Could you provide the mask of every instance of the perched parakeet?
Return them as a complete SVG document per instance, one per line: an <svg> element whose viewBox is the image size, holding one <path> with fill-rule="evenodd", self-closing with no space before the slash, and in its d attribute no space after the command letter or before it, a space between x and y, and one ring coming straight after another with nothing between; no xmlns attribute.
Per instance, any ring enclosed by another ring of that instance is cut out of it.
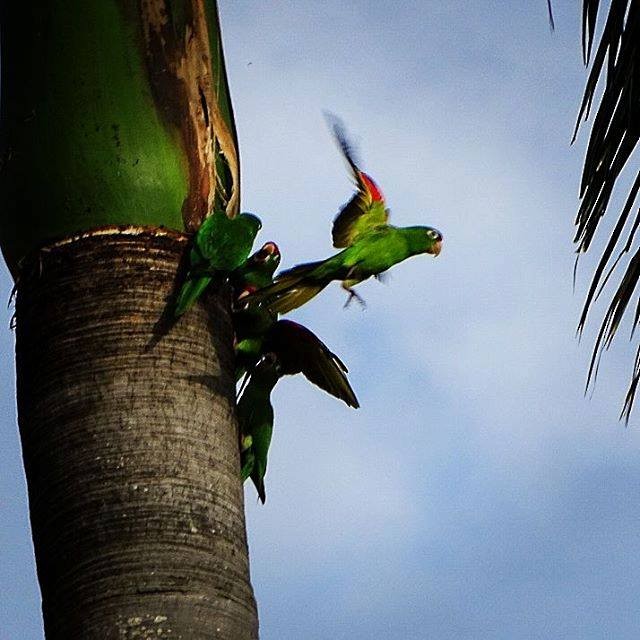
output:
<svg viewBox="0 0 640 640"><path fill-rule="evenodd" d="M178 317L185 313L202 294L216 274L227 275L244 263L251 250L255 238L262 225L258 217L244 212L230 219L223 211L215 211L204 220L195 235L189 258L189 270L179 293L173 314Z"/></svg>
<svg viewBox="0 0 640 640"><path fill-rule="evenodd" d="M260 499L263 504L266 499L264 480L267 467L267 458L273 430L274 413L270 397L273 389L279 378L279 367L276 357L268 353L254 368L251 378L238 402L237 411L240 431L241 451L241 464L243 481L250 477L256 487Z"/></svg>
<svg viewBox="0 0 640 640"><path fill-rule="evenodd" d="M262 344L265 333L271 328L277 319L277 315L271 312L267 308L255 306L249 307L242 300L249 294L271 283L273 279L273 275L280 262L280 252L275 242L267 242L256 252L247 259L245 263L231 274L230 280L233 290L233 312L232 317L235 336L236 368L236 380L240 379L259 359L262 349Z"/></svg>
<svg viewBox="0 0 640 640"><path fill-rule="evenodd" d="M230 282L233 288L234 294L234 299L241 299L244 294L268 285L272 282L274 274L280 264L281 256L279 248L275 242L270 241L263 244L260 249L247 258L245 262L233 271L230 277Z"/></svg>
<svg viewBox="0 0 640 640"><path fill-rule="evenodd" d="M248 258L246 262L232 273L230 278L234 293L234 305L233 320L235 336L236 368L236 380L250 372L264 353L272 352L278 360L282 375L301 373L314 384L353 407L359 406L355 395L346 378L347 369L340 359L314 334L303 326L291 321L279 320L268 308L259 306L245 306L243 302L246 295L269 284L280 261L280 253L275 243L269 241L258 251Z"/></svg>
<svg viewBox="0 0 640 640"><path fill-rule="evenodd" d="M377 276L409 257L425 253L437 256L440 252L443 238L441 233L435 229L427 226L396 227L388 224L389 214L382 192L373 179L358 168L352 150L339 120L334 120L333 125L334 134L350 168L358 190L334 219L332 231L333 245L344 250L324 260L299 265L278 275L273 283L247 296L245 301L250 305L261 305L276 313L285 313L299 307L317 294L333 280L342 281L342 286L349 294L347 305L353 297L360 299L353 286L372 276Z"/></svg>

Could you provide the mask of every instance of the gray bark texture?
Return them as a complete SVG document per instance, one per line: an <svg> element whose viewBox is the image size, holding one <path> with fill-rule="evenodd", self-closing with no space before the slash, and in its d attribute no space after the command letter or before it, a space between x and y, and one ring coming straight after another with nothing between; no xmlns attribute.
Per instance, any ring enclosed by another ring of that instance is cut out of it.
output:
<svg viewBox="0 0 640 640"><path fill-rule="evenodd" d="M162 229L123 228L86 235L49 246L23 266L16 302L16 351L19 424L28 484L31 520L47 640L93 640L167 638L173 640L253 640L258 637L256 607L250 582L242 487L239 472L238 434L235 414L232 335L227 292L215 291L174 324L167 320L166 305L175 291L177 274L187 246L185 236Z"/></svg>

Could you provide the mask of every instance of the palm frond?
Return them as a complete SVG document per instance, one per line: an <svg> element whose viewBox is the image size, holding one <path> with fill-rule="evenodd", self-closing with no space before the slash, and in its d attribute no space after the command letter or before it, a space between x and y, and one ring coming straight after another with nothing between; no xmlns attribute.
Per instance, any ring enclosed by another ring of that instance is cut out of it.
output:
<svg viewBox="0 0 640 640"><path fill-rule="evenodd" d="M573 136L574 141L581 123L589 118L601 79L604 84L591 130L584 162L580 191L581 202L576 218L576 234L574 239L579 253L588 251L599 225L608 208L617 182L637 146L640 135L640 0L611 0L609 11L591 65ZM636 214L635 219L624 239L623 235L640 190L640 170L636 176L598 263L587 294L577 329L582 333L590 308L619 266L624 255L630 251L640 222L640 210ZM633 296L640 274L640 254L638 250L628 264L602 322L595 344L587 380L587 389L595 380L602 351L608 349ZM583 0L582 31L583 58L587 65L591 60L600 0ZM639 351L621 417L628 421L640 376L640 355ZM637 325L639 318L637 311L632 327Z"/></svg>

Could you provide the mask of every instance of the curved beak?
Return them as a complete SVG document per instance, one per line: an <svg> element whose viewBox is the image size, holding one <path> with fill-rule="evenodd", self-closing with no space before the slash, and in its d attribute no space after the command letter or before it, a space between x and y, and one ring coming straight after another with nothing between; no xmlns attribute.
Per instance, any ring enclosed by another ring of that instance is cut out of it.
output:
<svg viewBox="0 0 640 640"><path fill-rule="evenodd" d="M267 254L272 255L279 255L279 250L277 246L274 242L268 242L263 245L262 250L264 250Z"/></svg>
<svg viewBox="0 0 640 640"><path fill-rule="evenodd" d="M439 240L433 244L426 252L436 257L440 254L442 246L442 240Z"/></svg>

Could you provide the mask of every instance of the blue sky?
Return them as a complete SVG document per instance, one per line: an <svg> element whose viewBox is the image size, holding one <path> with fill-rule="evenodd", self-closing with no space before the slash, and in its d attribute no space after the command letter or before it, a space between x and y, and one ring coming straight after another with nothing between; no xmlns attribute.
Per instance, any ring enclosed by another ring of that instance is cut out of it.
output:
<svg viewBox="0 0 640 640"><path fill-rule="evenodd" d="M556 3L556 33L549 34L545 2L511 3L220 0L226 53L241 146L244 208L259 214L264 222L261 239L279 242L285 266L330 255L330 221L352 191L347 172L322 118L323 108L341 115L358 143L364 167L382 185L396 224L427 224L439 228L446 238L440 258L418 257L394 268L386 285L371 281L359 287L369 306L343 309L343 291L332 286L292 317L310 326L345 360L363 408L353 411L299 379L282 380L275 391L276 425L264 507L247 488L247 513L253 581L259 605L263 640L391 639L637 638L640 627L636 593L640 587L640 494L637 481L640 458L637 418L627 428L617 420L634 354L623 333L605 358L593 399L582 397L597 313L579 345L574 331L594 260L588 256L580 264L575 295L572 290L573 222L585 136L568 146L585 76L581 63L579 3ZM0 399L1 506L0 638L42 639L41 623L14 409L13 375L9 363ZM14 336L0 331L0 348L11 363ZM3 273L0 298L12 287Z"/></svg>

